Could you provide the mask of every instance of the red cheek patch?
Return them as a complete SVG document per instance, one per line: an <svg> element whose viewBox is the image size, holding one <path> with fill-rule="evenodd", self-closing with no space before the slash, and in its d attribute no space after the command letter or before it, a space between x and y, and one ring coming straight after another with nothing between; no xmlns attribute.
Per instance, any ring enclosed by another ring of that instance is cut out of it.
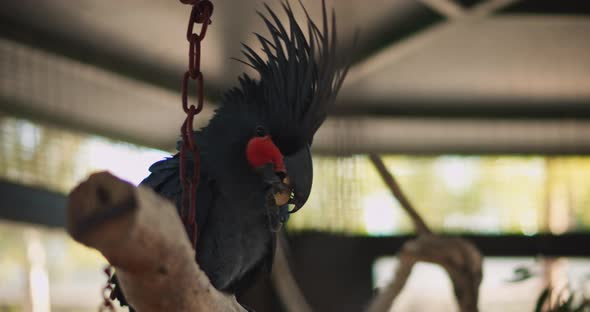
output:
<svg viewBox="0 0 590 312"><path fill-rule="evenodd" d="M287 172L283 160L283 156L278 148L271 139L269 135L262 137L255 137L249 140L246 149L246 156L249 163L252 167L256 168L264 165L270 163L274 164L274 172Z"/></svg>

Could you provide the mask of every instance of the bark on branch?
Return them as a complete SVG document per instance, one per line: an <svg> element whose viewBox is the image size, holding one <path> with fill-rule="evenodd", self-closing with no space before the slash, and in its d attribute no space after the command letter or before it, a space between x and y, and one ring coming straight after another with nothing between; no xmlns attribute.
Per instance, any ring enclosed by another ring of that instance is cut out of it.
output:
<svg viewBox="0 0 590 312"><path fill-rule="evenodd" d="M67 229L71 236L79 242L100 251L116 269L119 281L129 302L138 312L161 311L245 311L233 296L220 292L212 286L206 274L200 269L195 261L194 251L186 237L186 233L173 205L147 188L134 186L106 172L93 174L70 193L67 211Z"/></svg>

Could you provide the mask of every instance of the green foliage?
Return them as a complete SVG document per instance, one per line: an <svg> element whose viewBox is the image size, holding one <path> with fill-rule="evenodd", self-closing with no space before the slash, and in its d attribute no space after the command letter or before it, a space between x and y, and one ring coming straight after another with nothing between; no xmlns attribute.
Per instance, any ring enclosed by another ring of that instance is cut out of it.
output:
<svg viewBox="0 0 590 312"><path fill-rule="evenodd" d="M569 286L565 286L562 290L558 292L552 303L552 298L555 290L548 287L543 290L538 299L535 308L535 312L590 312L590 298L586 298L584 295L576 294Z"/></svg>
<svg viewBox="0 0 590 312"><path fill-rule="evenodd" d="M569 284L559 290L549 287L544 288L537 299L534 311L537 312L590 312L590 298L587 298L582 289L573 289ZM507 281L511 283L516 283L524 281L539 275L532 267L520 266L514 269L512 278ZM586 280L590 280L590 273L583 278Z"/></svg>
<svg viewBox="0 0 590 312"><path fill-rule="evenodd" d="M514 274L512 278L508 280L508 282L513 283L520 282L528 279L537 275L528 267L523 266L515 268L515 269L513 273Z"/></svg>

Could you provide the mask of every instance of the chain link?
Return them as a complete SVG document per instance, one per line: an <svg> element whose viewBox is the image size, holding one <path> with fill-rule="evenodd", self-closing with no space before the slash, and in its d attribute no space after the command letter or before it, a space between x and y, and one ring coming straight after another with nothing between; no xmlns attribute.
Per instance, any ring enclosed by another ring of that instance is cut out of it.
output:
<svg viewBox="0 0 590 312"><path fill-rule="evenodd" d="M115 312L115 309L113 303L110 299L110 295L113 290L113 287L110 281L112 274L112 266L108 265L104 268L103 272L107 275L107 281L105 285L102 290L102 295L103 301L99 308L99 312L107 311L111 312Z"/></svg>
<svg viewBox="0 0 590 312"><path fill-rule="evenodd" d="M208 26L211 22L210 18L213 11L213 4L207 0L179 0L185 4L189 4L193 6L191 12L187 32L187 39L189 42L189 68L185 73L182 80L182 106L183 110L187 115L181 129L183 143L180 152L180 177L182 185L182 207L181 212L182 220L188 233L189 233L192 244L196 248L197 235L196 214L196 195L200 174L200 153L192 135L194 117L202 111L203 105L203 75L200 70L201 42L205 37ZM108 265L103 271L107 276L107 281L102 290L102 295L103 301L99 308L99 312L105 311L114 312L115 310L113 303L110 299L110 295L113 290L113 286L110 281L112 274L112 266ZM196 80L197 86L197 106L188 104L188 86L189 80ZM187 151L190 151L194 159L192 178L188 180L186 171ZM202 24L199 34L193 33L195 23ZM189 206L188 215L186 211L187 205Z"/></svg>
<svg viewBox="0 0 590 312"><path fill-rule="evenodd" d="M194 142L193 129L193 125L194 117L202 111L203 105L203 75L200 68L201 48L201 42L205 37L208 27L211 22L210 18L213 11L213 4L207 0L179 0L183 3L193 5L190 15L186 37L189 43L189 53L188 70L183 74L181 91L182 93L182 107L187 116L181 128L182 141L183 141L180 152L180 177L182 186L181 213L182 220L189 235L194 248L196 248L197 237L196 212L196 196L200 175L200 153L198 147ZM194 80L197 85L197 106L188 103L188 90L189 80ZM187 169L187 155L188 151L193 157L193 170L191 180L187 178L188 174ZM198 34L194 32L194 24L202 24L201 28Z"/></svg>

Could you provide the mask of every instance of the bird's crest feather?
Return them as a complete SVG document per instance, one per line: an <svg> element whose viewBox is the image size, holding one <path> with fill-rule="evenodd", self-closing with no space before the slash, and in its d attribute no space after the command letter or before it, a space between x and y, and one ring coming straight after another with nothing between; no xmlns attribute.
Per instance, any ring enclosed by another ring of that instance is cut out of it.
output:
<svg viewBox="0 0 590 312"><path fill-rule="evenodd" d="M254 79L245 74L239 78L240 86L228 91L217 114L217 119L223 119L226 114L240 114L243 119L254 123L259 122L266 125L276 144L286 154L294 153L306 144L311 144L314 135L327 116L328 109L332 105L346 75L348 68L347 61L337 52L336 22L333 11L329 21L324 0L322 3L322 30L315 24L306 9L301 5L305 14L307 30L305 32L297 21L291 5L287 2L282 2L282 8L287 16L288 22L284 25L274 11L265 3L266 14L258 12L269 33L268 37L255 33L261 48L260 54L244 43L242 52L246 59L242 62L255 70L258 74L258 79ZM256 125L249 125L253 130Z"/></svg>

